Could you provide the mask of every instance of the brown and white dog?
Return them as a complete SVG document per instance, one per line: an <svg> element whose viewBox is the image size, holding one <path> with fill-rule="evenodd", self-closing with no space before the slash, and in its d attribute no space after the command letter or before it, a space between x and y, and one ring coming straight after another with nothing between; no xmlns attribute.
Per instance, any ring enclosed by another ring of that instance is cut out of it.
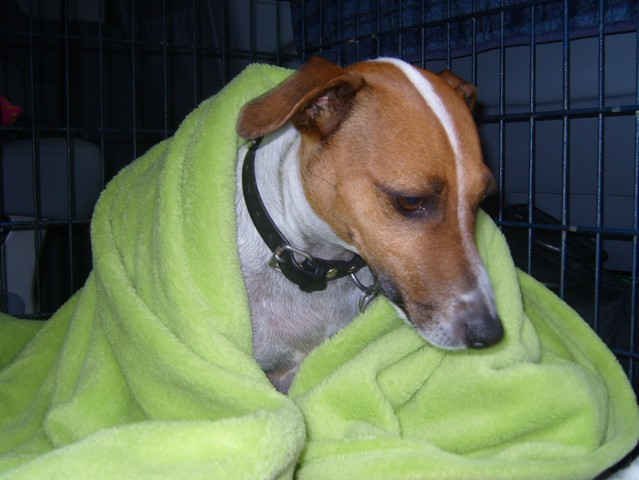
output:
<svg viewBox="0 0 639 480"><path fill-rule="evenodd" d="M367 263L362 275L374 273L382 293L396 305L402 316L429 342L444 349L483 348L498 343L504 332L496 311L492 288L474 242L475 219L479 203L494 187L493 177L483 162L478 133L471 113L476 90L448 71L437 75L392 58L380 58L343 68L319 58L313 58L297 72L274 89L244 106L236 130L246 139L264 138L254 153L254 180L265 210L291 246L302 252L291 256L301 261L305 255L347 263L356 253ZM350 322L358 313L359 287L346 276L330 280L323 290L306 293L271 266L274 252L265 243L247 208L242 177L248 150L245 146L238 152L238 190L236 202L239 252L252 315L254 355L277 389L286 392L302 360L316 346Z"/></svg>

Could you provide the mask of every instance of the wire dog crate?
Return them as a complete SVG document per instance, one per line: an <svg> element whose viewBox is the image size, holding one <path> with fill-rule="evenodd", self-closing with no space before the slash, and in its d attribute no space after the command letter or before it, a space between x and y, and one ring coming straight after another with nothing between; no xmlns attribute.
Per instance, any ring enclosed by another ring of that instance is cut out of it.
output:
<svg viewBox="0 0 639 480"><path fill-rule="evenodd" d="M398 56L414 64L437 71L447 67L479 86L480 109L476 114L487 160L499 182L500 195L485 205L507 235L517 264L547 284L578 310L616 353L636 388L639 383L638 312L639 240L639 45L637 2L629 0L402 0L208 0L143 2L139 0L8 0L0 4L0 98L2 107L0 189L0 306L3 311L30 318L46 318L82 284L91 267L88 225L93 206L104 184L124 166L172 132L193 106L217 91L247 64L257 61L295 67L314 54L344 64L378 56Z"/></svg>

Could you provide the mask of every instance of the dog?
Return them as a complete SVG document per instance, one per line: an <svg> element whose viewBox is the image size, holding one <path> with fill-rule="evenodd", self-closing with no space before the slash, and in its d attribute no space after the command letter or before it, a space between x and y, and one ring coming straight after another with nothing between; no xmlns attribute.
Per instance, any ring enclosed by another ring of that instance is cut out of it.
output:
<svg viewBox="0 0 639 480"><path fill-rule="evenodd" d="M238 150L236 209L239 257L252 317L254 356L276 389L286 393L303 359L318 345L348 324L378 292L389 298L403 318L428 342L443 349L484 348L497 344L504 334L496 309L492 288L474 241L476 212L481 201L495 189L495 180L483 161L477 129L471 113L476 97L475 88L447 70L437 75L397 59L379 58L343 68L315 56L284 82L242 108L237 125L238 135L255 142Z"/></svg>

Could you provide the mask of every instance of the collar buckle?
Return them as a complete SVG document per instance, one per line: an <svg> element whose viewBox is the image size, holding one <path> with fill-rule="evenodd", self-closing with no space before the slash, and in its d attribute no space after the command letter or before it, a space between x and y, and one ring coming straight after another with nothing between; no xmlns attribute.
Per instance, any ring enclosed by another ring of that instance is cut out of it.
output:
<svg viewBox="0 0 639 480"><path fill-rule="evenodd" d="M288 261L283 257L284 252L289 252L293 260L299 265L299 263L293 254L296 254L304 258L303 262L315 263L314 258L307 252L301 249L294 247L289 244L284 244L277 247L273 253L271 260L269 264L272 262L278 264Z"/></svg>

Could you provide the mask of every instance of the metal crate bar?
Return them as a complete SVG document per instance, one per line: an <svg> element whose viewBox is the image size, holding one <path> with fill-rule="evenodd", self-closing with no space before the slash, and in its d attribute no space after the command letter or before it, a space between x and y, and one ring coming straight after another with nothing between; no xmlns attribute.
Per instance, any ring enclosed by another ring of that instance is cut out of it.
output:
<svg viewBox="0 0 639 480"><path fill-rule="evenodd" d="M38 113L37 109L38 101L38 95L35 66L34 61L34 44L33 40L34 22L32 11L32 2L30 2L29 27L29 94L31 106L31 131L32 153L32 182L33 194L32 199L34 207L35 226L33 232L34 246L34 252L39 252L41 241L40 222L41 218L40 183L40 141L37 123ZM39 267L39 258L36 253L35 263L34 288L36 295L34 309L39 312L40 308L39 302L42 295L42 288Z"/></svg>
<svg viewBox="0 0 639 480"><path fill-rule="evenodd" d="M199 19L198 4L197 0L193 0L192 3L192 71L193 105L194 109L199 103L200 97L199 88L200 90L199 79L199 53L198 49L199 35ZM252 12L252 18L254 18L254 6L253 8L254 1L251 1Z"/></svg>
<svg viewBox="0 0 639 480"><path fill-rule="evenodd" d="M621 349L613 348L613 352L617 355L629 359L632 365L635 361L639 360L639 353L635 350L625 350Z"/></svg>
<svg viewBox="0 0 639 480"><path fill-rule="evenodd" d="M131 83L131 102L130 106L131 110L131 135L132 157L132 161L137 158L137 109L136 68L136 48L135 44L136 36L136 19L135 0L131 0L131 16L130 27L131 31L130 46L130 53L131 61L130 65Z"/></svg>
<svg viewBox="0 0 639 480"><path fill-rule="evenodd" d="M340 39L342 36L342 5L341 0L337 0L337 34ZM337 63L340 64L342 63L342 46L341 44L337 51ZM401 0L400 2L400 9L401 7Z"/></svg>
<svg viewBox="0 0 639 480"><path fill-rule="evenodd" d="M499 124L499 142L498 165L498 221L502 223L503 219L505 196L505 105L505 56L504 19L503 0L500 0L500 4L499 15L500 19L499 50L499 117L497 120Z"/></svg>
<svg viewBox="0 0 639 480"><path fill-rule="evenodd" d="M599 231L603 227L603 191L604 185L603 181L604 171L604 117L603 113L605 92L604 87L604 57L605 53L604 44L604 17L605 13L604 4L604 0L599 0L598 66L598 106L600 110L597 116L597 167L596 204L596 224ZM601 280L603 239L600 231L596 233L595 283L594 288L594 314L593 327L595 331L599 331L601 292Z"/></svg>
<svg viewBox="0 0 639 480"><path fill-rule="evenodd" d="M222 43L223 43L221 55L223 81L225 85L230 79L230 63L229 59L230 55L230 47L229 40L230 36L229 17L229 7L228 0L222 0L221 3L222 8L223 24Z"/></svg>
<svg viewBox="0 0 639 480"><path fill-rule="evenodd" d="M70 221L66 219L61 220L41 219L36 222L35 220L22 220L0 221L0 229L13 231L18 230L28 230L43 229L49 226L87 225L91 220L87 218L88 219L74 219Z"/></svg>
<svg viewBox="0 0 639 480"><path fill-rule="evenodd" d="M420 67L425 69L426 63L426 50L425 41L426 37L425 34L426 30L423 25L419 27L420 37ZM421 0L420 19L423 24L426 15L425 0Z"/></svg>
<svg viewBox="0 0 639 480"><path fill-rule="evenodd" d="M305 19L306 19L306 0L301 0L302 18L305 20L301 22L302 49L300 53L302 61L306 61L308 56L307 47L307 40L306 23Z"/></svg>
<svg viewBox="0 0 639 480"><path fill-rule="evenodd" d="M569 194L568 190L569 174L569 115L565 114L561 116L562 124L562 139L561 172L562 183L561 192L561 221L562 225L568 225L569 221ZM563 0L563 27L562 50L562 107L564 112L570 111L570 67L569 20L569 0ZM559 294L562 299L566 297L566 287L567 281L566 274L568 255L567 231L562 229L561 236L560 280Z"/></svg>
<svg viewBox="0 0 639 480"><path fill-rule="evenodd" d="M573 233L595 235L604 235L621 239L629 239L635 235L639 235L639 230L632 228L599 227L595 226L571 225L537 223L533 222L527 222L507 220L497 221L500 226L521 228L525 229L532 228L540 230L557 231L563 231Z"/></svg>
<svg viewBox="0 0 639 480"><path fill-rule="evenodd" d="M451 38L451 20L452 15L451 10L451 0L447 0L447 13L446 30L447 40L446 61L447 69L452 69L452 61Z"/></svg>
<svg viewBox="0 0 639 480"><path fill-rule="evenodd" d="M631 292L629 346L631 352L637 352L637 316L638 298L639 254L639 240L637 234L632 237L632 283ZM634 176L634 186L633 191L634 199L633 226L635 230L639 230L639 116L635 115ZM635 101L639 104L639 61L635 61ZM637 355L630 358L630 363L628 367L628 371L631 382L635 380L635 361L639 359ZM639 56L639 24L635 36L635 46L637 54Z"/></svg>
<svg viewBox="0 0 639 480"><path fill-rule="evenodd" d="M167 138L169 134L169 108L168 104L169 88L168 54L168 33L167 10L167 0L162 0L161 6L162 10L162 75L163 87L162 91L163 95L163 138Z"/></svg>
<svg viewBox="0 0 639 480"><path fill-rule="evenodd" d="M531 21L531 26L529 52L529 107L531 114L529 121L529 147L528 170L528 222L532 224L535 206L535 138L536 120L534 116L536 109L536 86L535 82L536 60L535 13L535 6L530 6ZM530 227L527 231L527 272L532 275L533 266L534 228Z"/></svg>
<svg viewBox="0 0 639 480"><path fill-rule="evenodd" d="M400 0L398 5L399 13L398 18L399 24L396 30L397 40L397 45L398 57L403 57L403 35L404 31L403 20L403 2Z"/></svg>
<svg viewBox="0 0 639 480"><path fill-rule="evenodd" d="M589 118L603 116L625 116L634 115L639 108L639 104L631 104L629 105L623 105L577 108L573 109L569 108L553 110L521 112L513 113L488 114L480 117L479 120L482 123L496 123L500 121L515 122L522 122L527 121L531 118L538 120L543 120L562 119L563 117L574 118Z"/></svg>
<svg viewBox="0 0 639 480"><path fill-rule="evenodd" d="M250 53L251 51L250 61L253 62L255 61L256 41L256 21L255 4L255 0L249 0L249 18L250 28L249 35Z"/></svg>
<svg viewBox="0 0 639 480"><path fill-rule="evenodd" d="M281 56L281 30L280 32L281 24L281 4L278 0L275 5L276 12L275 19L275 24L276 46L276 58L275 60L277 65L282 65Z"/></svg>
<svg viewBox="0 0 639 480"><path fill-rule="evenodd" d="M376 42L376 56L380 57L381 53L381 14L382 16L381 9L381 0L376 0L376 29L374 34L372 34ZM422 29L426 28L422 24Z"/></svg>
<svg viewBox="0 0 639 480"><path fill-rule="evenodd" d="M63 0L64 34L64 101L66 156L66 170L68 186L67 191L67 240L68 264L69 273L68 282L68 296L71 296L75 289L74 258L73 223L75 214L75 168L74 153L71 132L71 114L70 99L71 95L70 82L71 59L69 41L70 43L69 28L69 0Z"/></svg>
<svg viewBox="0 0 639 480"><path fill-rule="evenodd" d="M472 74L471 81L473 85L477 85L477 17L475 13L476 11L476 0L472 0L472 42L471 47L472 69ZM423 15L422 18L423 21Z"/></svg>
<svg viewBox="0 0 639 480"><path fill-rule="evenodd" d="M106 147L105 136L105 114L104 110L105 98L105 74L104 59L105 55L104 46L104 37L102 23L101 20L98 24L98 130L100 150L100 173L103 188L106 182L106 161L104 152ZM104 18L105 12L105 0L99 1L99 9L101 18Z"/></svg>

